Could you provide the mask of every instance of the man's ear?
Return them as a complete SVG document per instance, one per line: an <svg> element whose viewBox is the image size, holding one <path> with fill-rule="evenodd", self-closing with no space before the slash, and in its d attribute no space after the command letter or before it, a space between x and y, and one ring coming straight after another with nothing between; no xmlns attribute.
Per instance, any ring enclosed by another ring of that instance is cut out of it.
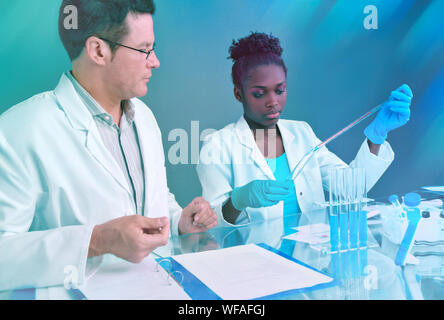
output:
<svg viewBox="0 0 444 320"><path fill-rule="evenodd" d="M234 89L234 95L237 100L242 103L243 103L243 97L242 90L235 86Z"/></svg>
<svg viewBox="0 0 444 320"><path fill-rule="evenodd" d="M97 64L102 66L106 64L106 59L108 55L110 61L112 53L111 49L104 40L102 40L95 36L91 36L86 40L85 45L85 49L84 49L86 54L93 63Z"/></svg>

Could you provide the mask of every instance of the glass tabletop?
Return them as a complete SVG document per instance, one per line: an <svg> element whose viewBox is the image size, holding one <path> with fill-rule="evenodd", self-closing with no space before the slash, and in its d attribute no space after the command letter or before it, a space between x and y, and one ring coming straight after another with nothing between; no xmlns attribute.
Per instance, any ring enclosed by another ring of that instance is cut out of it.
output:
<svg viewBox="0 0 444 320"><path fill-rule="evenodd" d="M377 213L377 208L382 206L389 207L385 197L367 203L366 211L373 212L374 216L368 219L367 238L367 245L353 249L332 252L329 237L329 210L320 206L318 210L290 215L285 217L252 223L239 227L217 227L204 233L182 235L171 238L168 245L157 249L155 253L163 257L168 257L181 254L226 248L239 245L264 243L306 264L339 280L336 286L284 297L284 299L351 299L355 300L408 299L444 299L444 254L429 251L425 254L414 245L411 253L419 260L417 265L395 266L394 259L399 247L388 234L381 214ZM438 199L440 195L420 191L423 200ZM287 240L286 236L294 237L299 232L297 241ZM434 251L441 249L435 246ZM300 236L304 232L305 237Z"/></svg>
<svg viewBox="0 0 444 320"><path fill-rule="evenodd" d="M220 249L247 244L258 244L263 243L288 255L336 279L337 285L307 292L285 296L278 298L295 300L306 299L339 300L382 300L427 299L440 300L444 298L444 218L440 218L440 213L444 214L444 194L435 193L422 190L416 192L420 194L424 205L421 212L430 211L432 219L420 218L424 225L429 224L423 231L419 226L411 252L415 264L399 266L393 262L399 247L399 233L387 217L392 217L391 206L385 197L376 199L367 203L367 241L365 245L357 248L339 251L331 250L330 236L330 220L328 207L320 205L318 210L253 223L238 227L217 227L206 232L171 237L168 244L155 250L154 254L160 257L169 257L189 253ZM63 299L81 299L71 295L62 287L56 287L53 292L42 290L36 293L34 289L18 290L0 293L0 299L49 299L53 296ZM434 236L438 241L423 241L428 239L436 230L439 234ZM290 241L287 237L293 238L298 241Z"/></svg>

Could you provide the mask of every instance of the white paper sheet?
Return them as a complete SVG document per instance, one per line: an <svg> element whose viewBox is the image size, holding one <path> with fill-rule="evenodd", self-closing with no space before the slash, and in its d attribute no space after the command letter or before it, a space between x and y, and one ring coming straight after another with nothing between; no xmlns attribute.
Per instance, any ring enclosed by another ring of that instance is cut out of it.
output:
<svg viewBox="0 0 444 320"><path fill-rule="evenodd" d="M332 278L282 257L275 253L253 244L249 244L222 249L203 252L186 254L175 256L173 258L192 273L218 295L223 299L250 299L262 297L284 291L309 287L319 284L331 282Z"/></svg>
<svg viewBox="0 0 444 320"><path fill-rule="evenodd" d="M378 206L368 206L367 208L366 206L367 214L367 219L370 219L378 215L380 215L381 212L380 211L377 207Z"/></svg>
<svg viewBox="0 0 444 320"><path fill-rule="evenodd" d="M440 192L444 192L444 186L426 186L421 188L431 191Z"/></svg>
<svg viewBox="0 0 444 320"><path fill-rule="evenodd" d="M329 225L322 223L307 225L300 226L292 229L299 231L297 232L283 237L283 239L293 240L295 241L307 243L313 245L319 244L326 243L330 241L330 235L329 233L330 229Z"/></svg>
<svg viewBox="0 0 444 320"><path fill-rule="evenodd" d="M293 229L299 231L297 232L306 233L319 233L323 234L324 233L328 233L330 229L329 225L328 225L324 223L315 223L317 224L304 225L292 228Z"/></svg>
<svg viewBox="0 0 444 320"><path fill-rule="evenodd" d="M297 231L297 232L285 236L281 239L285 239L299 242L306 243L313 246L312 248L318 250L317 245L321 245L325 248L325 244L330 243L330 225L323 223L316 223L318 224L305 225L297 227L291 228ZM373 236L371 232L368 232L368 238L367 242L369 247L374 247L379 245ZM367 225L381 224L383 222L380 220L368 220ZM375 209L371 212L378 212L372 216L379 215L380 211Z"/></svg>
<svg viewBox="0 0 444 320"><path fill-rule="evenodd" d="M165 270L159 267L159 272L156 272L156 262L151 254L143 261L139 264L135 264L122 260L117 261L114 263L108 263L101 266L98 271L79 288L86 297L91 300L190 300L190 298L178 284L174 280L168 281L168 276Z"/></svg>

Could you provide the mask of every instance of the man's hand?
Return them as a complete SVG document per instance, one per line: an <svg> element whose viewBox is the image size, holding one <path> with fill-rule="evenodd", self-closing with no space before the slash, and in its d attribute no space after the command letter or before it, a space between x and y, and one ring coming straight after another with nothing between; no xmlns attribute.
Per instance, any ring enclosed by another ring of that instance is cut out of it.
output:
<svg viewBox="0 0 444 320"><path fill-rule="evenodd" d="M217 225L217 215L215 211L211 208L209 203L202 197L198 197L193 200L187 207L183 209L180 219L179 224L179 233L181 234L203 232L209 230Z"/></svg>
<svg viewBox="0 0 444 320"><path fill-rule="evenodd" d="M102 255L106 253L111 253L130 262L139 263L155 249L160 246L166 245L168 241L170 228L169 219L165 217L157 218L150 218L138 215L119 217L105 223L94 227L90 242L88 257Z"/></svg>

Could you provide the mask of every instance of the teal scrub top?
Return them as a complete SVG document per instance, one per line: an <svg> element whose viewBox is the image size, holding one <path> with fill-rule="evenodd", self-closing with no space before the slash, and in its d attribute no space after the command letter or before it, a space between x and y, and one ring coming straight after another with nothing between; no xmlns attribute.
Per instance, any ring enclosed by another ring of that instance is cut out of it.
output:
<svg viewBox="0 0 444 320"><path fill-rule="evenodd" d="M297 222L300 215L287 218L290 216L301 212L297 199L296 195L296 191L293 186L293 191L288 197L284 199L283 222L284 226L284 235L292 234L296 231L292 229L288 226L288 221L296 218ZM291 174L287 158L285 151L281 156L273 159L266 159L267 163L274 175L277 180L285 180ZM280 246L279 250L287 255L292 256L294 251L295 243L291 240L283 239Z"/></svg>
<svg viewBox="0 0 444 320"><path fill-rule="evenodd" d="M285 180L291 174L287 158L285 151L281 156L271 159L266 159L266 161L274 175L277 180ZM296 191L293 186L293 191L284 201L284 217L293 214L297 213L301 211L298 203L296 195Z"/></svg>

